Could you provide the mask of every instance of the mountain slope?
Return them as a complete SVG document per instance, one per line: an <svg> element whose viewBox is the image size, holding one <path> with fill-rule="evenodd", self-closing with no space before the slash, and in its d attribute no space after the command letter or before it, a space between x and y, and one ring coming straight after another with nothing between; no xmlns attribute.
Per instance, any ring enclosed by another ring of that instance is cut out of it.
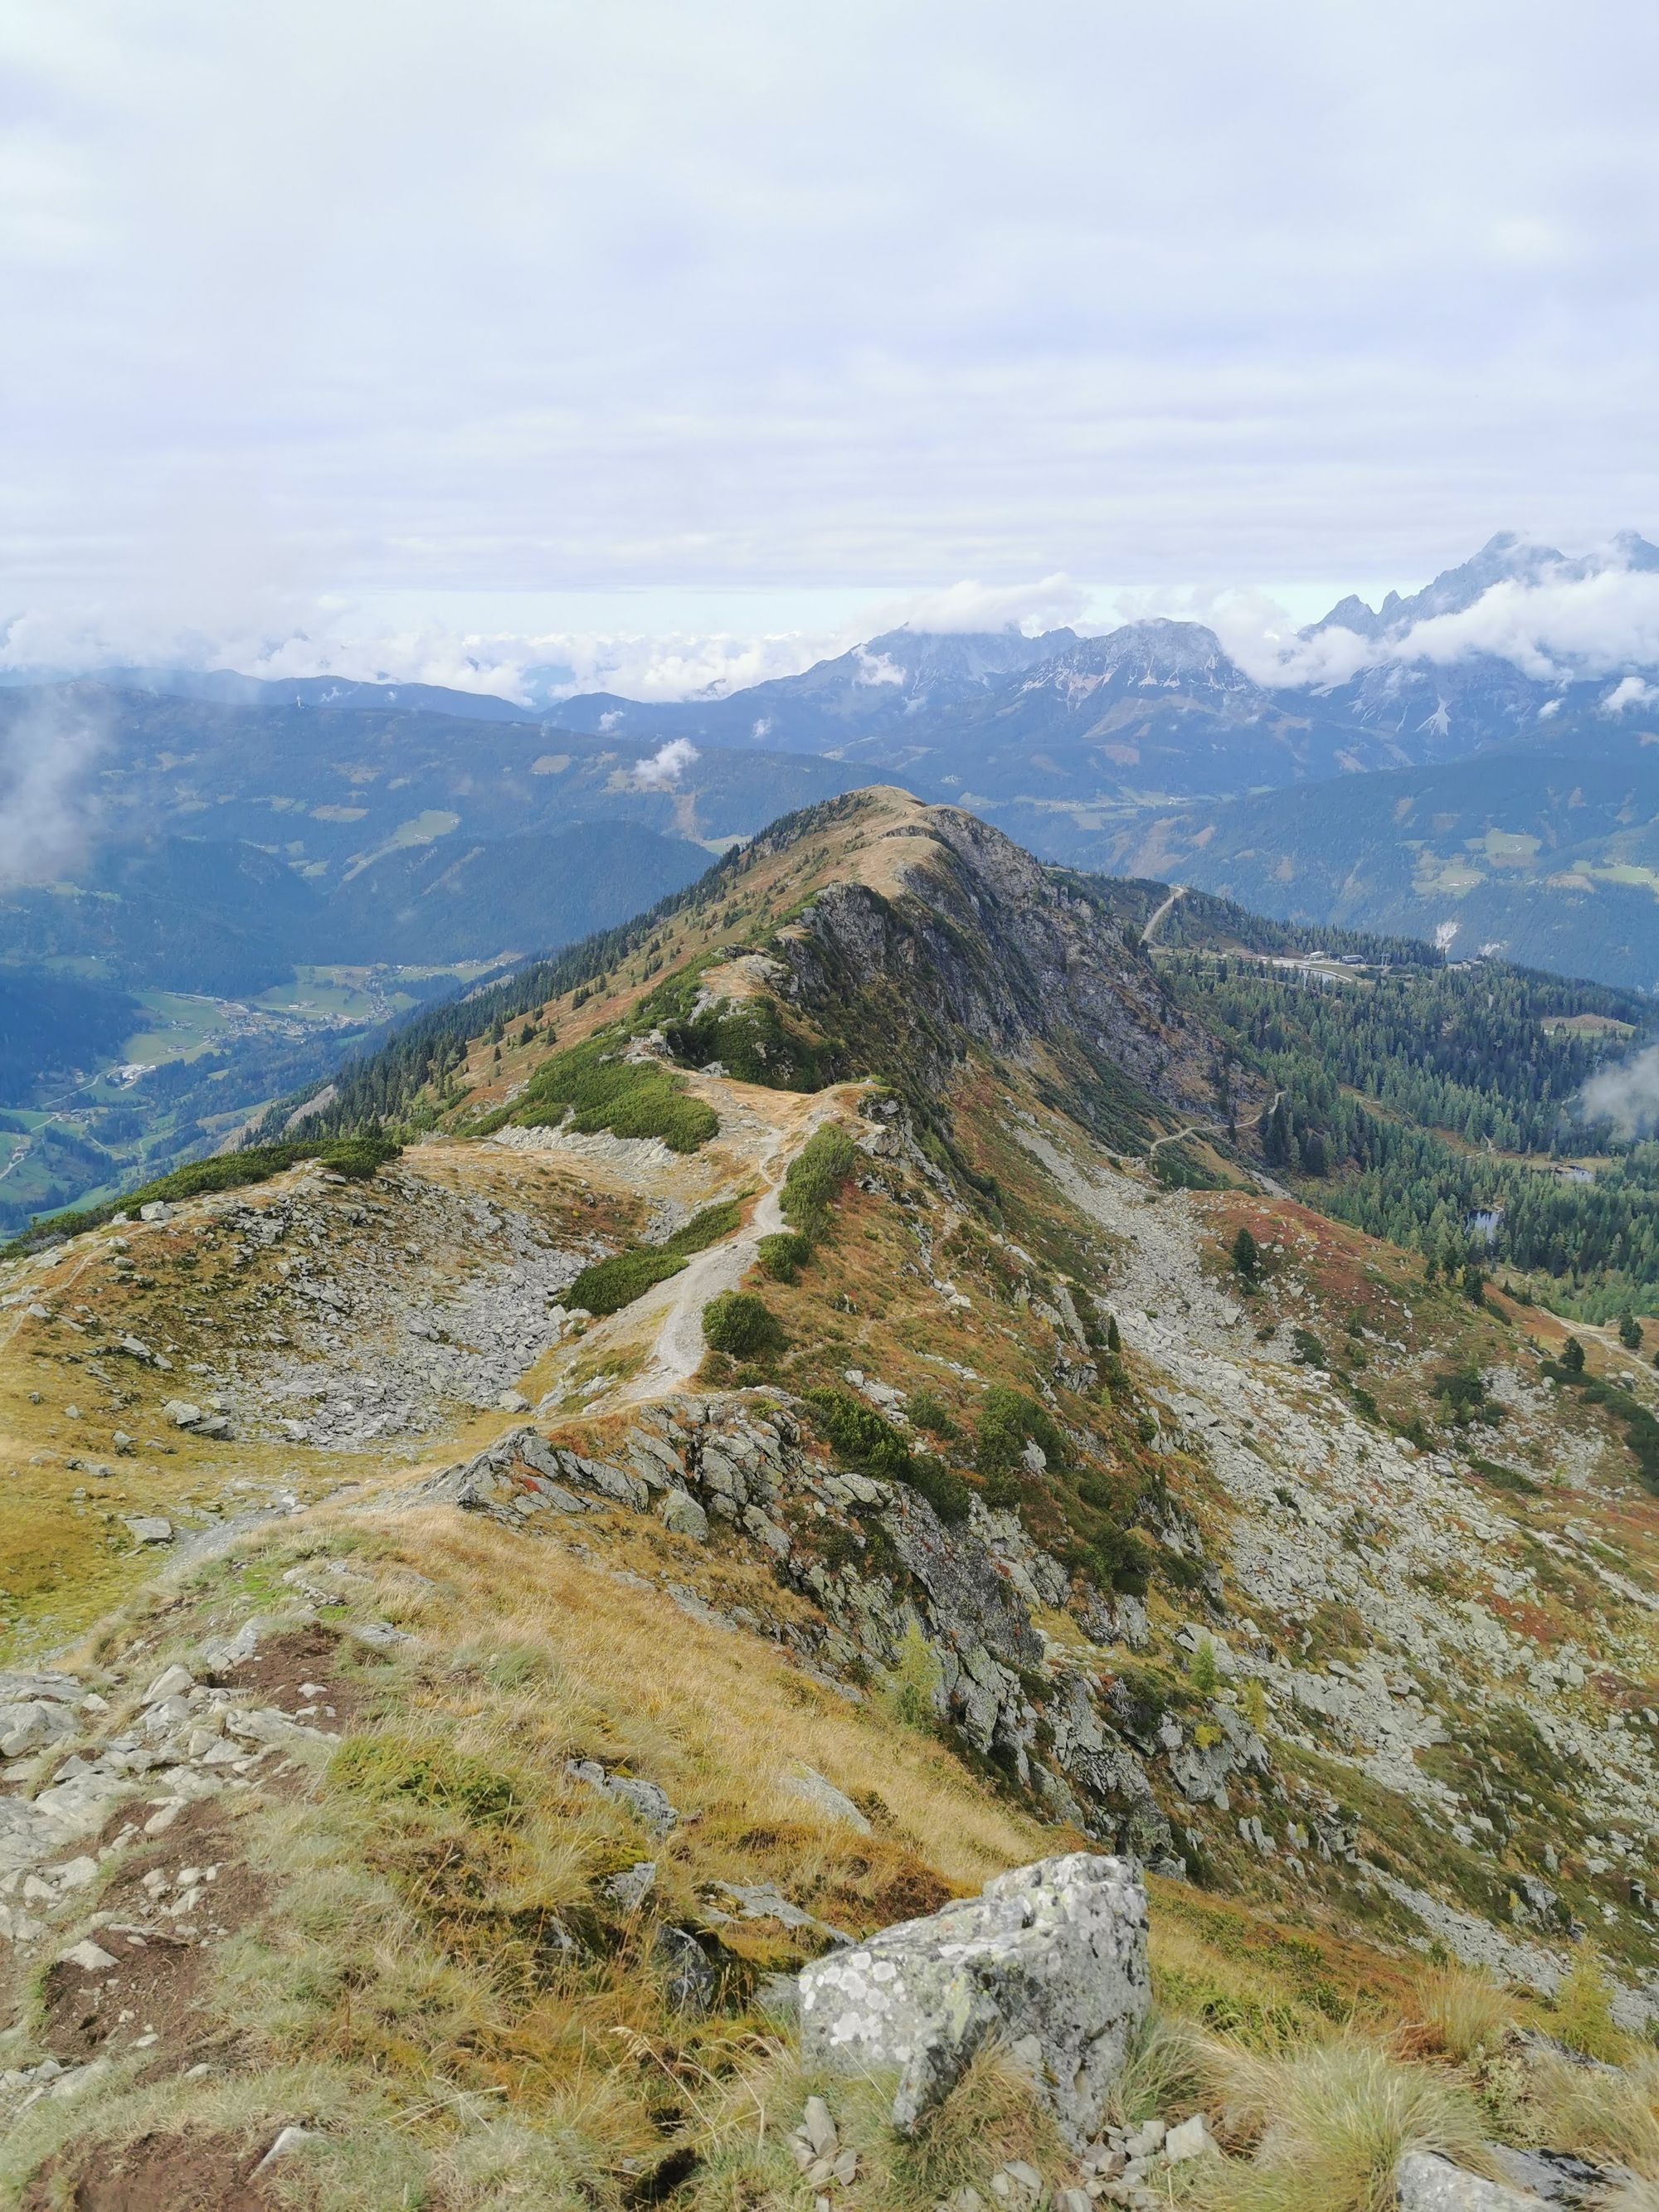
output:
<svg viewBox="0 0 1659 2212"><path fill-rule="evenodd" d="M1392 931L1440 941L1464 957L1488 946L1524 963L1647 991L1659 976L1659 793L1655 785L1652 732L1596 715L1531 742L1453 765L1352 779L1135 822L1094 845L1103 866L1194 883L1271 916Z"/></svg>
<svg viewBox="0 0 1659 2212"><path fill-rule="evenodd" d="M1427 1280L1419 1261L1301 1208L1262 1177L1215 1107L1216 1040L1173 1000L1104 898L1044 872L973 817L878 789L783 823L641 922L428 1024L345 1084L319 1123L386 1101L406 1147L356 1182L303 1164L4 1263L0 1423L18 1467L3 1540L15 1662L122 1602L61 1669L18 1679L0 1802L15 1881L3 1907L15 2003L0 2094L0 2182L17 2199L238 2206L554 2203L779 2212L822 2194L895 2212L1067 2191L1210 2205L1276 2203L1268 2123L1337 2069L1368 2132L1364 2173L1330 2212L1358 2212L1413 2143L1613 2154L1605 2116L1651 2113L1639 2031L1659 2007L1659 1948L1644 1887L1659 1812L1654 1703L1659 1506L1613 1407L1656 1400L1610 1335L1586 1329L1588 1382L1573 1382L1553 1318ZM1182 2172L1065 2142L1014 2053L988 2052L923 2130L894 2133L889 2084L803 2074L786 1979L803 1960L1045 1855L1113 1848L1148 1862L1158 2026L1121 2087L1124 2122L1206 2115L1220 2148ZM849 2166L811 2181L825 2119Z"/></svg>

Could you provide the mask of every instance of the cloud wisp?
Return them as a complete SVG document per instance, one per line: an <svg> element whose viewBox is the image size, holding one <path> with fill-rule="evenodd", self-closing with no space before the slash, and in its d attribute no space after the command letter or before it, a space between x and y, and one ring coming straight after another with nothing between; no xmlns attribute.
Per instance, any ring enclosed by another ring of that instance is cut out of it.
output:
<svg viewBox="0 0 1659 2212"><path fill-rule="evenodd" d="M1580 1117L1589 1121L1607 1121L1620 1135L1628 1139L1651 1134L1659 1125L1659 1045L1653 1045L1589 1078L1576 1102Z"/></svg>
<svg viewBox="0 0 1659 2212"><path fill-rule="evenodd" d="M636 787L643 790L670 790L677 787L684 772L700 758L698 749L687 739L680 738L666 741L653 756L638 764L632 777Z"/></svg>
<svg viewBox="0 0 1659 2212"><path fill-rule="evenodd" d="M107 739L107 725L100 713L58 692L30 694L21 709L0 722L0 887L47 884L64 877L82 859L96 833L98 812L93 775Z"/></svg>

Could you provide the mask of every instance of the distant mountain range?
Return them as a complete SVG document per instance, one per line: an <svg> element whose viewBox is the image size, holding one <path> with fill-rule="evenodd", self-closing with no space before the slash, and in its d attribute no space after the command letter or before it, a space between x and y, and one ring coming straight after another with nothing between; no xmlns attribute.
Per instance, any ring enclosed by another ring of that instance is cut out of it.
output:
<svg viewBox="0 0 1659 2212"><path fill-rule="evenodd" d="M648 703L601 692L554 698L566 671L527 669L520 701L420 685L308 678L263 682L227 672L117 671L95 682L0 690L0 732L39 706L93 719L108 736L96 770L98 839L73 902L12 894L0 914L0 959L49 942L49 957L92 957L107 976L171 939L116 928L85 899L143 901L158 866L175 886L173 938L201 911L198 950L222 988L291 957L441 963L537 948L630 910L782 811L878 780L971 807L1047 858L1171 872L1299 919L1432 930L1645 988L1659 973L1659 903L1629 850L1651 819L1659 673L1644 668L1540 672L1486 651L1453 653L1443 627L1497 589L1576 583L1609 569L1659 570L1659 548L1631 533L1595 557L1504 534L1409 598L1341 599L1302 641L1351 672L1322 684L1256 680L1200 623L1137 621L1103 635L890 631L799 673L716 698ZM1551 814L1565 768L1595 800ZM258 850L185 863L175 842ZM257 898L201 888L264 870ZM601 823L608 834L546 848L535 843ZM1536 864L1491 860L1536 838Z"/></svg>

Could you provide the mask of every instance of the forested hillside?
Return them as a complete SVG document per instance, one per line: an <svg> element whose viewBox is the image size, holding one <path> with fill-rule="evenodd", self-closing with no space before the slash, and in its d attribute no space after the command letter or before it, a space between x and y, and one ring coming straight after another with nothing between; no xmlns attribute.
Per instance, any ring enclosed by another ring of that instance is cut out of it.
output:
<svg viewBox="0 0 1659 2212"><path fill-rule="evenodd" d="M1653 1019L1652 1008L1635 995L1492 963L1381 970L1339 980L1279 969L1261 960L1183 951L1163 955L1164 972L1176 994L1233 1047L1242 1066L1268 1078L1275 1093L1255 1132L1264 1163L1321 1209L1428 1255L1448 1273L1485 1265L1528 1282L1530 1293L1591 1319L1659 1307L1659 1146L1626 1143L1577 1110L1582 1087L1611 1048L1639 1038Z"/></svg>

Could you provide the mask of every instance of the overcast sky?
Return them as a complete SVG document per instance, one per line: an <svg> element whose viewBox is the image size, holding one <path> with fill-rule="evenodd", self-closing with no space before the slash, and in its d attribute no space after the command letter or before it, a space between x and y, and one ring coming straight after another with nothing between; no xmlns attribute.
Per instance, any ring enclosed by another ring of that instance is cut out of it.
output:
<svg viewBox="0 0 1659 2212"><path fill-rule="evenodd" d="M1149 605L1222 585L1275 593L1303 615L1343 590L1409 587L1507 526L1581 544L1625 526L1659 531L1656 444L1659 11L1638 0L1435 0L1048 4L658 0L12 0L0 9L0 619L20 617L10 655L64 653L92 633L122 651L189 634L204 653L290 636L379 638L441 675L445 641L466 630L670 637L694 681L708 650L743 663L969 582L1006 614L1109 619L1127 589Z"/></svg>

